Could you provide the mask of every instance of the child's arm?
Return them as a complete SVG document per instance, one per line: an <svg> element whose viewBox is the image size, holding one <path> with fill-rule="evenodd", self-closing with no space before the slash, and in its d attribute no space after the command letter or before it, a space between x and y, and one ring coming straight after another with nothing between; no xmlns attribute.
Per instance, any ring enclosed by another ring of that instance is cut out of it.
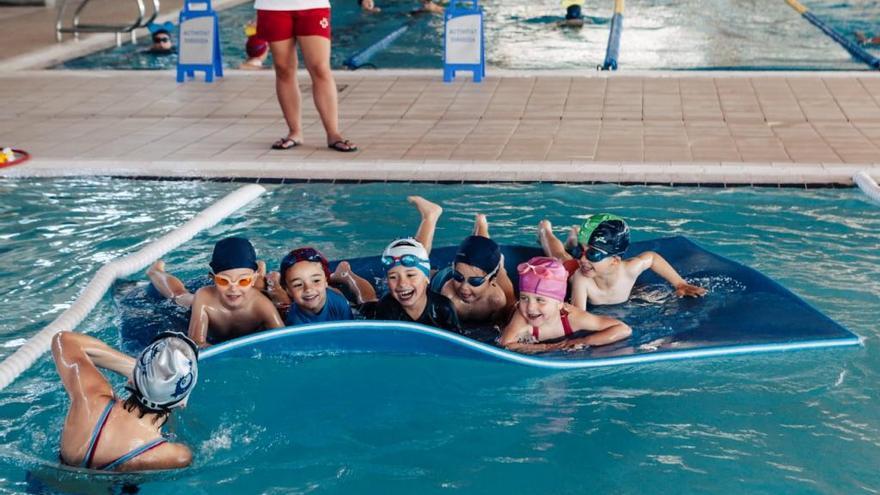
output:
<svg viewBox="0 0 880 495"><path fill-rule="evenodd" d="M506 322L514 309L516 302L516 296L514 287L512 282L504 267L504 258L502 254L500 270L496 278L498 286L502 291L505 299L504 306L493 314L493 320L502 325Z"/></svg>
<svg viewBox="0 0 880 495"><path fill-rule="evenodd" d="M588 282L587 277L583 276L578 269L570 278L571 286L571 304L582 311L586 311L588 300Z"/></svg>
<svg viewBox="0 0 880 495"><path fill-rule="evenodd" d="M288 295L281 285L280 282L280 276L279 272L272 271L266 276L267 292L269 296L276 306L283 311L290 307L291 301Z"/></svg>
<svg viewBox="0 0 880 495"><path fill-rule="evenodd" d="M561 343L547 344L522 342L523 337L527 332L529 327L523 317L517 311L513 316L511 320L502 332L499 344L509 350L527 354L555 350L561 348Z"/></svg>
<svg viewBox="0 0 880 495"><path fill-rule="evenodd" d="M569 314L572 325L576 330L586 330L594 332L584 337L567 339L562 343L564 348L569 348L583 345L588 346L600 346L609 344L623 340L627 338L631 335L632 331L629 326L617 319L605 316L596 315L583 311L576 311Z"/></svg>
<svg viewBox="0 0 880 495"><path fill-rule="evenodd" d="M94 394L112 395L113 391L107 380L100 372L98 368L108 369L130 379L134 370L135 359L110 347L105 343L93 337L73 332L62 331L55 335L52 340L52 350L57 370L68 393L72 399L84 397Z"/></svg>
<svg viewBox="0 0 880 495"><path fill-rule="evenodd" d="M680 296L698 297L706 294L706 289L695 285L688 284L666 260L656 252L647 251L635 257L641 261L642 266L640 271L649 268L666 280L675 288L676 295Z"/></svg>
<svg viewBox="0 0 880 495"><path fill-rule="evenodd" d="M194 298L191 312L191 316L188 331L189 337L200 347L208 347L207 338L210 320L207 311L207 307L205 303L206 296L201 288L196 294Z"/></svg>

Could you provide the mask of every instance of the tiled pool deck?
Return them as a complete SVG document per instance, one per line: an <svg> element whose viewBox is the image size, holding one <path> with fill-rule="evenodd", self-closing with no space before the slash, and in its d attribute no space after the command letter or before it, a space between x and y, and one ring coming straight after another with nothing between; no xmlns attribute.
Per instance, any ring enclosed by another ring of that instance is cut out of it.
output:
<svg viewBox="0 0 880 495"><path fill-rule="evenodd" d="M0 144L28 150L34 158L24 165L0 169L3 176L91 175L280 178L289 179L475 181L497 180L590 181L678 183L774 184L848 183L855 170L880 175L880 75L869 73L563 73L492 72L484 83L441 83L439 72L337 72L343 133L361 147L360 152L349 154L328 151L303 73L306 146L286 151L269 151L269 144L286 131L274 94L272 73L232 72L218 82L176 84L171 72L96 72L36 71L8 72L0 75Z"/></svg>

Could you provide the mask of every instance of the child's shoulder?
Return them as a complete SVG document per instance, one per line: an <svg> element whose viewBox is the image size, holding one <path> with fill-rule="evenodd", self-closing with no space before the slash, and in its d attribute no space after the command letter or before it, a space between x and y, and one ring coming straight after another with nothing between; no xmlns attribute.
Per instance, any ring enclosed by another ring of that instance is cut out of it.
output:
<svg viewBox="0 0 880 495"><path fill-rule="evenodd" d="M653 262L653 252L647 251L638 254L625 260L622 260L622 264L628 273L635 273L637 275L650 268Z"/></svg>

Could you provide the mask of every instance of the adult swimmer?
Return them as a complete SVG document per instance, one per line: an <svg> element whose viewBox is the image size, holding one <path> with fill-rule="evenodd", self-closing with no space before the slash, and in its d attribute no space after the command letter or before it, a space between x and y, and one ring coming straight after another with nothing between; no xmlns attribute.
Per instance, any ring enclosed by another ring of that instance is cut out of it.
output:
<svg viewBox="0 0 880 495"><path fill-rule="evenodd" d="M559 27L582 27L584 24L584 20L582 12L582 8L585 2L584 0L562 0L562 7L566 9L566 14L564 20L558 22Z"/></svg>
<svg viewBox="0 0 880 495"><path fill-rule="evenodd" d="M174 409L185 406L189 396L197 381L198 369L198 352L195 343L181 333L167 332L161 334L135 359L92 337L72 332L60 332L52 340L52 351L57 370L71 401L62 430L60 456L61 462L68 465L105 471L139 471L187 467L192 462L192 453L186 445L168 442L162 435L162 427ZM129 379L129 396L121 401L116 398L112 386L98 368L110 370Z"/></svg>

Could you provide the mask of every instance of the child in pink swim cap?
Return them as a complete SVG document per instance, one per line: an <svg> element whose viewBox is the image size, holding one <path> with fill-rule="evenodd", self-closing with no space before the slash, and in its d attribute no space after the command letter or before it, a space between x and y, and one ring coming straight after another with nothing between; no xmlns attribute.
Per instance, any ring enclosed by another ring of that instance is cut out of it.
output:
<svg viewBox="0 0 880 495"><path fill-rule="evenodd" d="M606 345L628 338L631 334L631 327L614 318L596 315L564 304L567 289L568 273L563 264L554 258L535 257L518 266L520 295L514 315L502 333L500 344L508 349L526 353ZM583 336L574 336L581 331L591 332Z"/></svg>

